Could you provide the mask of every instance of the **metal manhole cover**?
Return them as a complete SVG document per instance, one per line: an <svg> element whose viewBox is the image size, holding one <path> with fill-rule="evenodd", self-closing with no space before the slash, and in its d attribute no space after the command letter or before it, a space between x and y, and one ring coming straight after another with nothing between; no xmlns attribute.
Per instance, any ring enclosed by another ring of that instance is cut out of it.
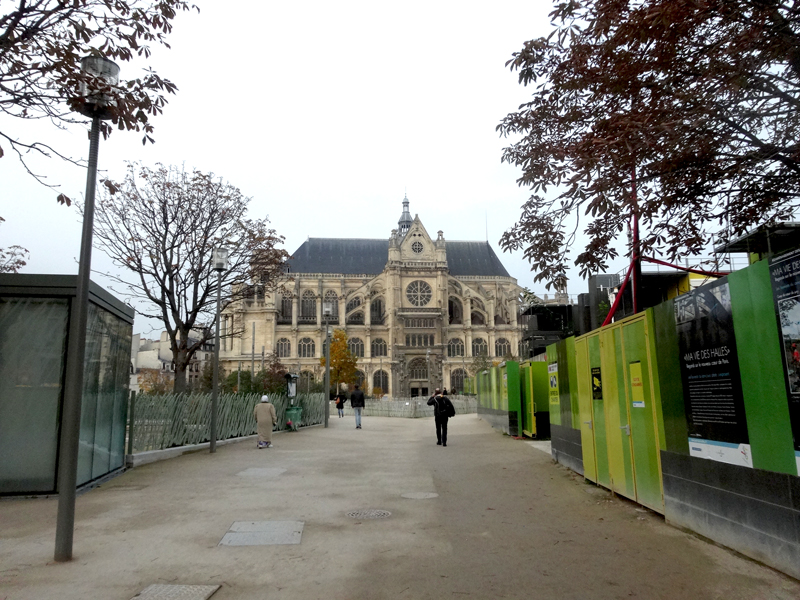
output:
<svg viewBox="0 0 800 600"><path fill-rule="evenodd" d="M426 492L412 492L410 493L405 493L400 496L407 499L429 499L438 497L438 493Z"/></svg>
<svg viewBox="0 0 800 600"><path fill-rule="evenodd" d="M174 585L152 584L135 596L132 600L207 600L219 589L220 585Z"/></svg>
<svg viewBox="0 0 800 600"><path fill-rule="evenodd" d="M392 515L389 511L373 509L367 509L365 510L361 510L351 511L347 513L347 516L356 519L380 519L387 518Z"/></svg>

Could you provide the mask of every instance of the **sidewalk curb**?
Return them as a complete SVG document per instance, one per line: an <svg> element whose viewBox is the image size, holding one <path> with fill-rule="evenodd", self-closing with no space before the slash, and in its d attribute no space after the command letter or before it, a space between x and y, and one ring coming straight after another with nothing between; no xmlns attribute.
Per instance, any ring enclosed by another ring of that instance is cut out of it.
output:
<svg viewBox="0 0 800 600"><path fill-rule="evenodd" d="M160 461L167 460L186 454L192 453L207 449L211 446L209 441L204 443L177 447L160 450L147 451L125 456L125 464L127 468L133 468ZM258 436L255 434L252 435L224 440L218 440L216 445L221 446L236 443L255 440ZM301 427L300 430L321 426L320 423ZM273 435L284 433L284 429L277 431L273 431Z"/></svg>

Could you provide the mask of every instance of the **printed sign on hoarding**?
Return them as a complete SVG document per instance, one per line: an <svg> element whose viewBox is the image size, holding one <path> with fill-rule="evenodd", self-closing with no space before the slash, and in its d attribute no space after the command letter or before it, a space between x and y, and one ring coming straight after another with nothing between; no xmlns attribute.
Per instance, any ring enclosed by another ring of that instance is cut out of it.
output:
<svg viewBox="0 0 800 600"><path fill-rule="evenodd" d="M602 386L601 367L591 367L592 391L592 400L603 400L602 391Z"/></svg>
<svg viewBox="0 0 800 600"><path fill-rule="evenodd" d="M730 288L726 279L705 285L675 299L675 316L680 352L680 364L689 437L690 455L750 467L752 463L731 308Z"/></svg>
<svg viewBox="0 0 800 600"><path fill-rule="evenodd" d="M549 402L551 406L551 412L560 410L560 402L558 382L558 367L557 363L550 363L548 366L549 392Z"/></svg>
<svg viewBox="0 0 800 600"><path fill-rule="evenodd" d="M794 449L798 472L800 475L800 249L770 259L770 273L781 342L782 359L792 432L794 441Z"/></svg>

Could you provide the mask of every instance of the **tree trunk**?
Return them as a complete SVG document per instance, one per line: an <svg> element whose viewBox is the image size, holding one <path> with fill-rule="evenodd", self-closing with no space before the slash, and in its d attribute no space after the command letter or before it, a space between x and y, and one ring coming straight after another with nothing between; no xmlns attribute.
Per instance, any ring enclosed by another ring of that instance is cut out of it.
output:
<svg viewBox="0 0 800 600"><path fill-rule="evenodd" d="M189 361L188 352L184 349L180 349L174 353L175 370L173 392L178 393L185 392L187 387L186 372Z"/></svg>

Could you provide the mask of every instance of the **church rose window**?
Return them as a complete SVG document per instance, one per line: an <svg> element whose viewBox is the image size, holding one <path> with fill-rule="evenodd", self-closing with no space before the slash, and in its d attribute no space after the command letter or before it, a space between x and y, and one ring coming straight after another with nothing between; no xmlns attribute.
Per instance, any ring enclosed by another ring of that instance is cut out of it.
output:
<svg viewBox="0 0 800 600"><path fill-rule="evenodd" d="M419 280L411 282L409 285L406 292L407 298L411 304L418 307L427 305L430 301L432 297L432 290L430 285L424 281Z"/></svg>
<svg viewBox="0 0 800 600"><path fill-rule="evenodd" d="M421 242L417 241L414 241L411 247L414 253L418 254L422 252L423 250L423 246Z"/></svg>

